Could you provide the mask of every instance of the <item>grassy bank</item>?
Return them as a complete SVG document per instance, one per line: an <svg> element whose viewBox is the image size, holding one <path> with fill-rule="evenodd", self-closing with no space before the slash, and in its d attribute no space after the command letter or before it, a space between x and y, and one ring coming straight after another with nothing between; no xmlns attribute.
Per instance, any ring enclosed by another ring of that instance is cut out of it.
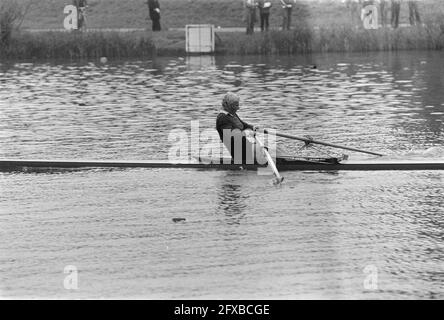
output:
<svg viewBox="0 0 444 320"><path fill-rule="evenodd" d="M238 54L295 54L321 52L356 52L410 50L444 50L444 18L441 24L431 24L425 27L403 28L394 30L387 28L383 28L376 30L357 29L349 26L324 27L317 30L305 27L290 31L274 31L264 34L256 34L252 36L240 35L234 37L227 35L221 36L221 42L217 49L219 53Z"/></svg>
<svg viewBox="0 0 444 320"><path fill-rule="evenodd" d="M310 5L302 0L294 14L295 19L292 31L282 31L275 29L267 33L257 33L248 37L244 32L217 32L216 41L216 53L221 54L295 54L317 52L345 52L422 49L439 50L444 48L444 13L439 13L438 7L435 13L423 16L424 26L394 29L388 28L381 28L377 30L366 30L352 26L347 19L340 18L348 15L344 13L327 24L313 25L311 16L316 4L322 7L317 9L320 16L329 17L343 7L340 2L326 2L335 4L330 7L315 0ZM0 46L0 59L56 59L60 58L75 59L97 59L104 56L110 58L144 58L156 55L185 55L185 35L183 31L164 30L156 33L150 31L124 32L30 32L23 30L14 32L8 44ZM181 15L176 17L178 27L184 20L194 23L212 23L218 25L222 16L231 17L223 20L228 26L236 25L234 21L242 21L242 16L238 17L240 0L161 0L163 7L171 6L171 14ZM140 1L130 1L124 2L111 0L101 1L89 1L91 8L107 8L112 11L125 6L136 9L136 5L147 5ZM51 8L56 11L64 9L61 1L41 0L41 6L51 12ZM138 27L136 22L120 23L115 22L112 26ZM138 12L126 12L120 19L134 15L134 21L137 21ZM31 21L34 11L30 11L23 23ZM49 21L39 27L50 27ZM112 12L109 13L103 16L112 16ZM202 15L198 20L197 14ZM46 20L41 18L41 22Z"/></svg>
<svg viewBox="0 0 444 320"><path fill-rule="evenodd" d="M7 47L0 48L0 58L19 59L56 59L60 58L69 59L81 59L106 57L119 58L138 57L143 58L152 56L155 49L153 41L148 35L134 35L129 37L124 34L116 32L100 33L101 32L87 33L48 32L36 33L21 32L23 33L16 33Z"/></svg>
<svg viewBox="0 0 444 320"><path fill-rule="evenodd" d="M322 28L315 34L315 38L313 42L312 51L317 52L355 52L378 51L417 50L440 50L444 49L444 20L439 24L430 24L423 27L400 28L395 30L387 28L381 28L377 30L354 29L346 26L340 26L333 28Z"/></svg>
<svg viewBox="0 0 444 320"><path fill-rule="evenodd" d="M305 26L289 31L283 31L273 30L265 34L257 33L249 37L242 32L217 33L216 54L302 54L316 52L355 52L423 49L430 50L444 50L444 21L440 24L435 24L424 27L370 30L358 29L347 26L339 26L327 28L313 29ZM164 31L155 35L145 32L120 33L116 32L90 32L86 33L48 32L31 33L25 32L15 34L8 48L0 48L0 58L17 59L55 59L59 58L74 59L97 59L101 57L116 58L148 58L154 55L164 56L185 55L185 34L180 31Z"/></svg>
<svg viewBox="0 0 444 320"><path fill-rule="evenodd" d="M159 0L161 8L161 24L164 29L173 28L182 28L187 24L204 24L208 23L223 27L239 27L244 26L244 14L241 0ZM88 0L89 5L88 12L88 25L92 28L150 28L146 0ZM339 0L298 0L298 9L294 13L295 18L302 15L296 12L303 9L303 16L311 26L328 26L334 24L344 25L350 22L350 14L343 3ZM63 28L63 10L64 6L72 2L71 0L32 0L32 5L22 25L24 28L38 29ZM444 0L423 0L418 3L422 18L428 19L439 13L444 13ZM281 8L278 0L270 0L273 4L270 15L270 27L277 27L281 25ZM400 23L408 23L408 6L404 3L401 8ZM17 0L26 3L31 0Z"/></svg>

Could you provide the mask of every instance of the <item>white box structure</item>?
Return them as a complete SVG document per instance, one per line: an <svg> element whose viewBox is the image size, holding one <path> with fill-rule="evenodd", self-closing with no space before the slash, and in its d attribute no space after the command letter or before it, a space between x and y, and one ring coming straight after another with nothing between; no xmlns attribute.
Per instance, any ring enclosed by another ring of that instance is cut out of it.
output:
<svg viewBox="0 0 444 320"><path fill-rule="evenodd" d="M215 44L214 25L186 25L186 53L213 53L215 50Z"/></svg>

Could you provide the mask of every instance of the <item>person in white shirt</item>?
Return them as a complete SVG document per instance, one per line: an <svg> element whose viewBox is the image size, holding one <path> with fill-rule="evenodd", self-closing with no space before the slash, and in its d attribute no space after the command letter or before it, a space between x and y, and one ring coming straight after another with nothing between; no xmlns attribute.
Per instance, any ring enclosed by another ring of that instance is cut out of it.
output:
<svg viewBox="0 0 444 320"><path fill-rule="evenodd" d="M272 5L270 1L264 0L258 0L257 4L259 9L260 17L260 24L261 30L262 32L267 31L268 31L269 27L269 20L270 10Z"/></svg>

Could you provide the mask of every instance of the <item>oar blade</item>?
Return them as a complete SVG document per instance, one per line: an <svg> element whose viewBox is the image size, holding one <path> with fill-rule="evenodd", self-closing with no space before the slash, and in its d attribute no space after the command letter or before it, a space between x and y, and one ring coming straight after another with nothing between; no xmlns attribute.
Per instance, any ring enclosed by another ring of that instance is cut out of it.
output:
<svg viewBox="0 0 444 320"><path fill-rule="evenodd" d="M274 179L273 180L273 185L279 185L283 182L284 178L285 177L280 176L282 177L277 177Z"/></svg>

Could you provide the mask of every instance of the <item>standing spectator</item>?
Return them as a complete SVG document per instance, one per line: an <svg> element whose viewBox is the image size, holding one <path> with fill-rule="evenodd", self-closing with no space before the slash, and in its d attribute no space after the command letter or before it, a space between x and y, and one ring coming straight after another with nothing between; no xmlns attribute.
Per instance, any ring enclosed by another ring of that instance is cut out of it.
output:
<svg viewBox="0 0 444 320"><path fill-rule="evenodd" d="M86 9L88 5L86 0L78 0L78 6L79 12L78 10L79 18L79 29L84 30L86 30L87 22L86 13Z"/></svg>
<svg viewBox="0 0 444 320"><path fill-rule="evenodd" d="M409 8L409 17L410 25L420 25L421 23L420 15L419 12L417 2L413 0L409 0L408 2Z"/></svg>
<svg viewBox="0 0 444 320"><path fill-rule="evenodd" d="M152 31L159 31L161 30L160 19L160 6L158 0L148 0L149 15L151 20L152 20Z"/></svg>
<svg viewBox="0 0 444 320"><path fill-rule="evenodd" d="M385 27L387 24L387 0L379 0L379 8L380 12L381 22L382 27Z"/></svg>
<svg viewBox="0 0 444 320"><path fill-rule="evenodd" d="M296 3L296 0L280 0L282 4L283 12L283 22L282 29L285 30L290 30L292 13L293 5L294 4Z"/></svg>
<svg viewBox="0 0 444 320"><path fill-rule="evenodd" d="M253 34L254 32L254 25L256 21L256 1L254 0L244 0L245 13L247 26L246 27L246 33L249 34Z"/></svg>
<svg viewBox="0 0 444 320"><path fill-rule="evenodd" d="M398 28L399 24L399 19L401 3L401 0L391 0L391 24L393 28Z"/></svg>
<svg viewBox="0 0 444 320"><path fill-rule="evenodd" d="M88 5L86 0L73 0L73 4L76 8L77 10L77 15L78 19L77 26L78 30L85 30L86 28L86 9Z"/></svg>
<svg viewBox="0 0 444 320"><path fill-rule="evenodd" d="M272 5L270 1L260 0L258 0L258 4L260 16L260 21L261 31L268 31L269 27L269 21L270 9Z"/></svg>

